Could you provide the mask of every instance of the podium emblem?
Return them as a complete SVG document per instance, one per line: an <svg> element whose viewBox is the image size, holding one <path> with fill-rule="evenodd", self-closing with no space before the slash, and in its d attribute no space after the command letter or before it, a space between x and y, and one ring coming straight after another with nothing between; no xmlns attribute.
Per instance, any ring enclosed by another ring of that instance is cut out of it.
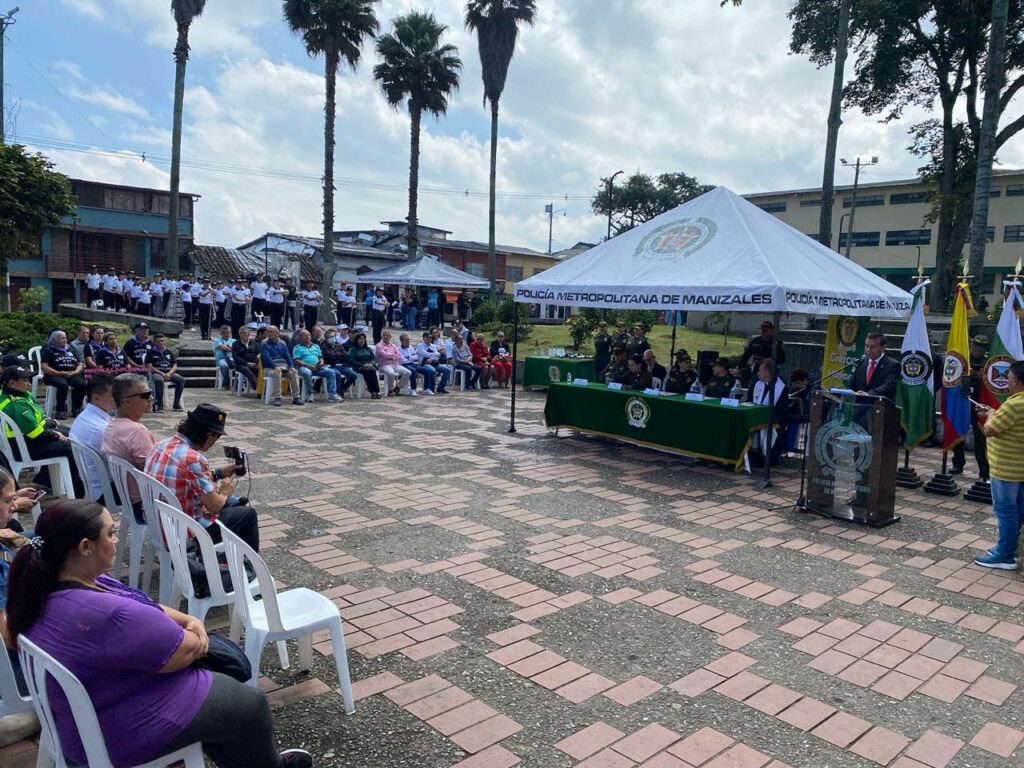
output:
<svg viewBox="0 0 1024 768"><path fill-rule="evenodd" d="M1007 376L1010 367L1014 361L1011 357L1004 355L997 355L988 360L984 368L983 377L984 384L989 391L997 395L1006 395L1009 391L1009 382Z"/></svg>
<svg viewBox="0 0 1024 768"><path fill-rule="evenodd" d="M551 365L548 370L549 378L552 383L557 383L561 381L561 372L559 368L555 365Z"/></svg>
<svg viewBox="0 0 1024 768"><path fill-rule="evenodd" d="M629 426L642 429L646 427L651 415L650 407L643 398L632 397L627 402L625 408L627 419Z"/></svg>
<svg viewBox="0 0 1024 768"><path fill-rule="evenodd" d="M834 417L819 429L815 440L814 451L823 475L835 478L845 475L861 476L870 466L873 454L872 439L868 432L860 425L855 422L843 423L842 418ZM836 409L837 417L840 409Z"/></svg>

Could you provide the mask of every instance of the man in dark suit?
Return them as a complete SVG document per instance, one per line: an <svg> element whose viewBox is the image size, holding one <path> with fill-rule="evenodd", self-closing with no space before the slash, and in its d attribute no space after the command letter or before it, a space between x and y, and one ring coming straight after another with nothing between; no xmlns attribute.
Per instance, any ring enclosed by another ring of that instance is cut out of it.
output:
<svg viewBox="0 0 1024 768"><path fill-rule="evenodd" d="M653 350L648 349L643 354L643 361L646 368L652 379L657 379L663 383L667 377L667 371L664 366L657 362L656 357Z"/></svg>
<svg viewBox="0 0 1024 768"><path fill-rule="evenodd" d="M854 370L851 387L858 395L869 395L894 398L897 384L901 377L901 368L899 362L886 355L886 337L881 332L872 332L867 335L865 342L865 357Z"/></svg>

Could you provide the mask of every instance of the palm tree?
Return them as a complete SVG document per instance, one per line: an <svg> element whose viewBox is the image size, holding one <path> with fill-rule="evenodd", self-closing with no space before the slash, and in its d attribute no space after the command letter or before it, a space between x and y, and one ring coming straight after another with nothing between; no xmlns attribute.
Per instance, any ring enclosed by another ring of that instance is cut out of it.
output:
<svg viewBox="0 0 1024 768"><path fill-rule="evenodd" d="M468 0L464 19L466 28L477 33L484 88L484 102L490 102L491 108L489 210L488 273L490 281L490 299L493 304L496 300L495 215L497 150L499 101L505 85L509 66L513 55L521 22L532 26L536 17L536 0Z"/></svg>
<svg viewBox="0 0 1024 768"><path fill-rule="evenodd" d="M455 45L441 44L441 38L448 28L437 22L432 14L413 12L393 20L394 32L380 36L375 47L382 61L374 67L374 75L391 106L397 109L406 101L411 121L409 185L408 236L409 259L415 258L418 250L417 209L421 119L424 110L438 118L446 112L449 97L458 87L462 64Z"/></svg>
<svg viewBox="0 0 1024 768"><path fill-rule="evenodd" d="M325 105L323 203L324 248L323 253L323 280L321 291L325 298L332 295L333 277L335 270L333 247L334 205L334 167L336 88L337 72L342 59L354 70L360 58L362 43L375 35L379 27L373 6L380 0L284 0L283 9L285 18L292 31L301 34L307 53L312 57L324 55L326 82ZM320 307L327 315L329 303L325 300Z"/></svg>
<svg viewBox="0 0 1024 768"><path fill-rule="evenodd" d="M192 23L204 10L206 0L171 0L171 9L177 28L177 42L173 52L176 64L173 116L168 222L167 259L167 269L176 273L180 272L178 236L180 171L183 104L187 61L189 57L189 31Z"/></svg>

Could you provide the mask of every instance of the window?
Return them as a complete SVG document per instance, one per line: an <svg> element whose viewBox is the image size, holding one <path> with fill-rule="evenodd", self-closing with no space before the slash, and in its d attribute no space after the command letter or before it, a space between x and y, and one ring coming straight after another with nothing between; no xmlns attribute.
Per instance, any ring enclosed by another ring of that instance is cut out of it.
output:
<svg viewBox="0 0 1024 768"><path fill-rule="evenodd" d="M800 207L821 207L821 202L820 198L818 199L812 199L804 200L800 201Z"/></svg>
<svg viewBox="0 0 1024 768"><path fill-rule="evenodd" d="M886 246L892 246L917 245L928 245L931 241L931 229L913 229L911 230L895 230L886 232Z"/></svg>
<svg viewBox="0 0 1024 768"><path fill-rule="evenodd" d="M877 247L880 243L880 232L853 232L851 242L852 247ZM840 233L839 244L839 248L845 248L847 241L847 233Z"/></svg>
<svg viewBox="0 0 1024 768"><path fill-rule="evenodd" d="M1024 242L1024 225L1009 225L1004 227L1004 242Z"/></svg>
<svg viewBox="0 0 1024 768"><path fill-rule="evenodd" d="M927 190L918 192L902 193L895 193L890 195L890 204L894 205L903 204L907 204L922 203L926 201L928 194Z"/></svg>
<svg viewBox="0 0 1024 768"><path fill-rule="evenodd" d="M486 265L478 263L467 263L465 269L466 272L476 277L485 278L486 276Z"/></svg>
<svg viewBox="0 0 1024 768"><path fill-rule="evenodd" d="M120 189L106 189L104 192L104 207L110 209L132 211L145 211L145 197L144 193Z"/></svg>
<svg viewBox="0 0 1024 768"><path fill-rule="evenodd" d="M1024 184L1016 184L1014 185L1007 185L1006 194L1008 197L1013 196L1024 196Z"/></svg>
<svg viewBox="0 0 1024 768"><path fill-rule="evenodd" d="M534 268L533 271L533 276L535 276L541 273L547 269L545 268Z"/></svg>
<svg viewBox="0 0 1024 768"><path fill-rule="evenodd" d="M505 279L510 282L520 282L523 278L524 271L523 267L515 266L506 266L505 275Z"/></svg>
<svg viewBox="0 0 1024 768"><path fill-rule="evenodd" d="M765 211L770 213L781 212L785 212L787 209L787 204L784 200L783 202L773 202L757 204L758 207Z"/></svg>
<svg viewBox="0 0 1024 768"><path fill-rule="evenodd" d="M857 206L859 207L880 206L885 204L885 200L884 195L870 195L866 196L857 196ZM843 208L851 208L853 200L852 196L843 198Z"/></svg>
<svg viewBox="0 0 1024 768"><path fill-rule="evenodd" d="M167 267L167 240L164 238L149 238L149 265L151 269L163 269Z"/></svg>
<svg viewBox="0 0 1024 768"><path fill-rule="evenodd" d="M102 187L88 183L76 181L72 183L72 191L77 196L79 206L88 207L102 208L104 205L104 196Z"/></svg>
<svg viewBox="0 0 1024 768"><path fill-rule="evenodd" d="M986 242L994 242L995 234L995 226L987 226L986 231ZM969 229L967 236L967 241L969 244L971 234Z"/></svg>
<svg viewBox="0 0 1024 768"><path fill-rule="evenodd" d="M997 198L1001 196L1001 189L997 188L990 189L989 198Z"/></svg>

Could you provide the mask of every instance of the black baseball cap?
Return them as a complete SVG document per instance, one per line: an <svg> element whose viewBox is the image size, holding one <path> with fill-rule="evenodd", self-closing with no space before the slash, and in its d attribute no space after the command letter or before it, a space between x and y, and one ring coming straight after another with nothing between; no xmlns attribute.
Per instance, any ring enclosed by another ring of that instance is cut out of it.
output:
<svg viewBox="0 0 1024 768"><path fill-rule="evenodd" d="M34 374L31 369L18 366L9 366L4 368L0 379L4 385L14 380L25 379L32 379Z"/></svg>

